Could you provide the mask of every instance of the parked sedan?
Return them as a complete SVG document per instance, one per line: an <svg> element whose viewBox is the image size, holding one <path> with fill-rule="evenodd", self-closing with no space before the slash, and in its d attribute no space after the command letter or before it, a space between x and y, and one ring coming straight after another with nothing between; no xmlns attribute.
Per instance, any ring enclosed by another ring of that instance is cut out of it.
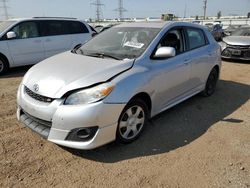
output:
<svg viewBox="0 0 250 188"><path fill-rule="evenodd" d="M234 31L231 35L232 36L225 37L221 43L220 42L222 49L222 58L227 59L231 59L250 60L250 26L246 27L242 27Z"/></svg>
<svg viewBox="0 0 250 188"><path fill-rule="evenodd" d="M78 49L52 57L34 66L28 71L19 87L17 97L18 108L17 113L18 120L34 131L50 141L63 146L80 149L92 149L116 140L123 143L132 142L140 136L149 119L183 101L201 92L205 96L211 96L214 92L221 68L220 47L211 34L204 27L190 23L174 22L160 23L132 23L115 26L108 31L101 33Z"/></svg>

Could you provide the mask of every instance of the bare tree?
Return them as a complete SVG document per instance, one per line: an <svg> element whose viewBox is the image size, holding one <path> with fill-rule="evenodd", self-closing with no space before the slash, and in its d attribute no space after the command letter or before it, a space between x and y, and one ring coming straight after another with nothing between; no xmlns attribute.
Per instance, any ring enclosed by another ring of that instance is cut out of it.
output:
<svg viewBox="0 0 250 188"><path fill-rule="evenodd" d="M220 10L217 14L217 19L220 19L222 15L222 12Z"/></svg>

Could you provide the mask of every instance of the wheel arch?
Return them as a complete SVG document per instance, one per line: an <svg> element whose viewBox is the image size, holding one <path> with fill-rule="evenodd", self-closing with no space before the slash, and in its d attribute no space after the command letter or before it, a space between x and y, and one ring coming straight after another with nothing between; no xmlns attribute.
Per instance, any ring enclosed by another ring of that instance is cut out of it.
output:
<svg viewBox="0 0 250 188"><path fill-rule="evenodd" d="M137 94L132 97L129 102L134 101L132 100L138 99L142 100L147 105L149 113L149 118L151 115L152 105L152 101L150 95L148 93L144 92L141 92Z"/></svg>
<svg viewBox="0 0 250 188"><path fill-rule="evenodd" d="M0 52L0 58L2 58L5 62L6 63L7 63L8 68L10 66L8 58L3 54Z"/></svg>
<svg viewBox="0 0 250 188"><path fill-rule="evenodd" d="M219 65L215 65L210 72L214 69L217 69L215 70L219 73L218 74L220 78L220 69Z"/></svg>
<svg viewBox="0 0 250 188"><path fill-rule="evenodd" d="M216 65L212 68L215 68L218 72L219 74L220 72L220 70L219 65Z"/></svg>

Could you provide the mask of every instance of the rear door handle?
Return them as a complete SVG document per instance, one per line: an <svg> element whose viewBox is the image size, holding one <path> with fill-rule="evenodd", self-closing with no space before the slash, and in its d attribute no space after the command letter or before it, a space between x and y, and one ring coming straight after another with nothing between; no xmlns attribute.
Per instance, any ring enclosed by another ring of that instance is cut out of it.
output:
<svg viewBox="0 0 250 188"><path fill-rule="evenodd" d="M45 42L51 42L53 40L49 39L46 39Z"/></svg>

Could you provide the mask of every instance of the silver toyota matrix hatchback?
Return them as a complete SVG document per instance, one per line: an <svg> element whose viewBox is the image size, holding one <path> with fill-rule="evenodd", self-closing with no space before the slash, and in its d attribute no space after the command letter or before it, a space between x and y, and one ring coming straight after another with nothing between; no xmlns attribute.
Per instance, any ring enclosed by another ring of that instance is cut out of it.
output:
<svg viewBox="0 0 250 188"><path fill-rule="evenodd" d="M199 93L209 97L214 93L221 66L221 49L207 29L201 26L188 23L176 22L161 23L133 23L116 26L102 33L83 45L71 51L54 56L34 66L28 71L19 87L17 97L18 108L17 113L18 120L43 137L56 144L77 149L92 149L116 140L126 144L138 138L147 123L148 119Z"/></svg>

